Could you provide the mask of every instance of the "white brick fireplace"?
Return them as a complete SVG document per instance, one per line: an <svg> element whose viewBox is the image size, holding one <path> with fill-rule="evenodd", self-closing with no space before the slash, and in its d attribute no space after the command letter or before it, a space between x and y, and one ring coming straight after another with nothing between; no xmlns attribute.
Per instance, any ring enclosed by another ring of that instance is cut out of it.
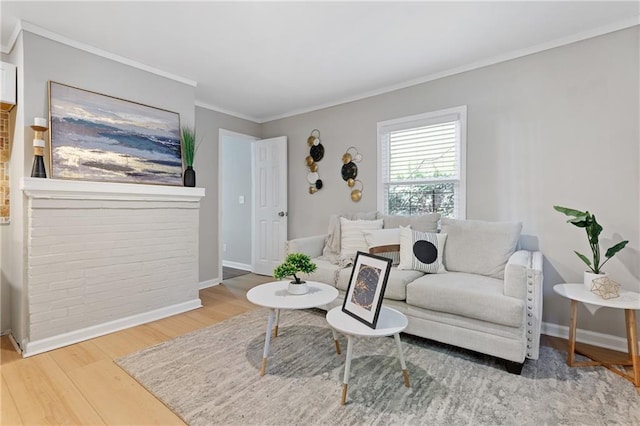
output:
<svg viewBox="0 0 640 426"><path fill-rule="evenodd" d="M198 245L200 200L204 195L204 189L165 186L88 182L47 179L25 178L21 187L26 197L25 226L25 252L24 319L26 339L22 342L23 355L28 356L124 328L200 307L198 291Z"/></svg>

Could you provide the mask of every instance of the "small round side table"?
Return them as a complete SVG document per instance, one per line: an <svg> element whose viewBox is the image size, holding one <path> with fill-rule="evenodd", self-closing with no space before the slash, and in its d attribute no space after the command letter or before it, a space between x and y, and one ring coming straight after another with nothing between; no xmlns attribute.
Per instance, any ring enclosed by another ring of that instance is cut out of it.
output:
<svg viewBox="0 0 640 426"><path fill-rule="evenodd" d="M640 293L629 291L620 291L620 296L615 298L603 299L586 289L583 284L569 284L556 284L553 289L558 294L571 300L571 315L569 335L569 343L567 364L572 367L589 366L603 366L633 383L636 387L640 387L640 362L638 354L638 338L636 320L636 310L640 310ZM624 309L625 313L627 339L629 360L621 364L614 364L611 360L603 359L589 353L582 348L576 350L577 302L586 303L599 306L620 309ZM629 374L614 367L614 365L631 365L634 373ZM591 359L593 361L575 362L575 352Z"/></svg>
<svg viewBox="0 0 640 426"><path fill-rule="evenodd" d="M288 293L287 289L290 281L277 281L263 284L255 287L247 292L247 298L251 303L265 307L270 308L267 324L262 362L260 372L261 376L265 376L272 331L273 330L274 337L278 337L278 329L281 309L290 310L314 308L325 306L328 308L330 303L334 301L338 296L338 290L331 286L323 283L307 281L309 288L309 292L301 295L295 295ZM335 332L332 330L335 342L336 337ZM336 345L336 351L340 353L339 347ZM275 328L273 328L274 320L275 316Z"/></svg>
<svg viewBox="0 0 640 426"><path fill-rule="evenodd" d="M331 328L346 335L348 340L341 400L341 405L345 405L346 401L351 362L353 351L353 337L375 337L394 336L402 371L405 386L410 387L409 377L403 354L399 333L406 329L408 321L405 315L394 309L382 306L375 329L373 329L343 312L341 307L339 306L332 309L327 313L326 318ZM335 346L338 347L337 341Z"/></svg>

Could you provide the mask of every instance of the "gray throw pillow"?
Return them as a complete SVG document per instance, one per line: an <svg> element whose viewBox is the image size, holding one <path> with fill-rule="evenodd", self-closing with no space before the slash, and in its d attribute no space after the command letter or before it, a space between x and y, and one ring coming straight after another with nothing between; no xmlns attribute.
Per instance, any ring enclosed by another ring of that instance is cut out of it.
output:
<svg viewBox="0 0 640 426"><path fill-rule="evenodd" d="M516 250L522 227L521 222L491 222L475 220L461 220L446 218L442 218L441 225L441 232L448 235L444 251L444 264L448 271L472 273L503 279L505 266L510 257Z"/></svg>
<svg viewBox="0 0 640 426"><path fill-rule="evenodd" d="M384 220L384 229L393 228L398 228L401 226L409 226L414 230L425 232L437 232L437 225L441 215L438 213L430 213L432 214L415 215L411 216L395 215L383 215L379 216Z"/></svg>

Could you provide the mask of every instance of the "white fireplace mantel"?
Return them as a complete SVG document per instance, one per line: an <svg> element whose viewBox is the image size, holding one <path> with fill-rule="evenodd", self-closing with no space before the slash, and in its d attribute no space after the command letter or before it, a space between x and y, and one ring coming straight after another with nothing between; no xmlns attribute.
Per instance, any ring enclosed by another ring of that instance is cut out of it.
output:
<svg viewBox="0 0 640 426"><path fill-rule="evenodd" d="M29 356L132 326L201 307L199 296L199 217L200 201L205 193L205 188L65 180L26 177L21 180L21 188L28 200L25 217L25 279L24 283L25 329L20 344L24 356Z"/></svg>
<svg viewBox="0 0 640 426"><path fill-rule="evenodd" d="M198 201L205 196L205 189L176 186L100 182L23 177L21 181L21 188L27 197L32 198L81 200L131 200L154 201L173 201L194 202Z"/></svg>

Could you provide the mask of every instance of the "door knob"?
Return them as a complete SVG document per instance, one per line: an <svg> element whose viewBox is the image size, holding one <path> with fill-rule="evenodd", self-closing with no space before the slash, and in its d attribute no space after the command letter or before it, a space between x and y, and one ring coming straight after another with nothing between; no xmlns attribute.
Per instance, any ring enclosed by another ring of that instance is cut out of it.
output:
<svg viewBox="0 0 640 426"><path fill-rule="evenodd" d="M284 217L288 215L289 214L283 211L281 211L277 214L281 217Z"/></svg>

